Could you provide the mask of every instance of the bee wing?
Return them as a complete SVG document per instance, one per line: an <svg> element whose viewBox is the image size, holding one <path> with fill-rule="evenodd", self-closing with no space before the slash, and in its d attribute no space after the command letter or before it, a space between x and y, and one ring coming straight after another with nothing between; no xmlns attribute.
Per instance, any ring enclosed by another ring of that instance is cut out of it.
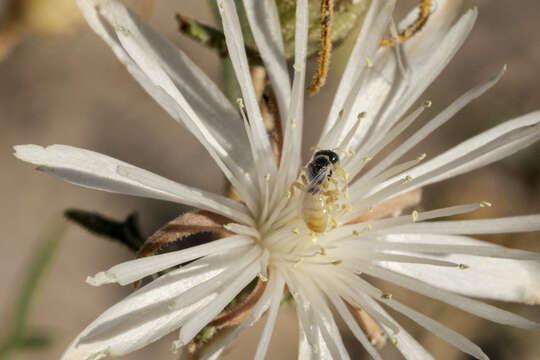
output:
<svg viewBox="0 0 540 360"><path fill-rule="evenodd" d="M311 192L311 190L320 186L322 182L327 176L330 170L331 169L327 169L324 171L322 171L317 174L310 181L306 186L305 189L306 192Z"/></svg>

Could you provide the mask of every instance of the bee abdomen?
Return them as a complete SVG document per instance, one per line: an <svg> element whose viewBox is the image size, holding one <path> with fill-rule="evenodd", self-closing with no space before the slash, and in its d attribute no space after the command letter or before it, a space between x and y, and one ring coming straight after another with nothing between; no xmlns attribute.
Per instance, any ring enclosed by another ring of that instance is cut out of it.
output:
<svg viewBox="0 0 540 360"><path fill-rule="evenodd" d="M315 232L320 233L325 232L327 228L329 220L329 216L326 204L324 199L320 194L316 195L308 195L304 199L303 203L302 214L303 219L307 227L311 230Z"/></svg>

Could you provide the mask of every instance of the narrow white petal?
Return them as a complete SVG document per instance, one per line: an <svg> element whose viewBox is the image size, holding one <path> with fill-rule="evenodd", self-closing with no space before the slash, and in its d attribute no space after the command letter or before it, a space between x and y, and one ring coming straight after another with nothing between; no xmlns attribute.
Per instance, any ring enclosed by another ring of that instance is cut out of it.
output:
<svg viewBox="0 0 540 360"><path fill-rule="evenodd" d="M475 169L506 157L538 140L540 132L540 110L505 122L467 140L438 156L410 170L407 174L414 179L409 189L444 180ZM383 187L395 179L391 179L379 187Z"/></svg>
<svg viewBox="0 0 540 360"><path fill-rule="evenodd" d="M350 311L349 311L341 298L331 291L325 288L325 293L331 301L339 315L340 315L353 334L360 342L373 359L378 360L382 360L381 356L379 355L377 351L373 346L358 324L357 320L353 317ZM319 283L322 287L322 282L318 282Z"/></svg>
<svg viewBox="0 0 540 360"><path fill-rule="evenodd" d="M364 265L359 265L359 270L365 273L394 283L400 286L441 301L478 316L492 321L525 329L540 330L540 324L534 322L517 315L490 305L458 295L404 275L369 264ZM461 271L459 268L454 271Z"/></svg>
<svg viewBox="0 0 540 360"><path fill-rule="evenodd" d="M308 0L298 0L296 8L295 43L295 54L294 77L289 110L286 116L286 121L284 129L284 137L280 161L280 168L278 173L276 185L272 197L272 203L275 207L281 196L286 193L288 186L297 178L301 160L303 121L304 94L305 80L309 17Z"/></svg>
<svg viewBox="0 0 540 360"><path fill-rule="evenodd" d="M432 267L428 270L420 265L400 263L381 263L382 266L425 282L432 285L454 292L469 296L499 300L519 302L530 304L540 304L540 264L536 262L474 256L470 254L451 254L440 256L426 254L429 258L449 261L464 265L468 268L458 271L448 268ZM494 247L499 246L462 236L458 236L418 234L408 234L406 235L390 235L391 240L405 243L412 242L417 243L423 241L428 244Z"/></svg>
<svg viewBox="0 0 540 360"><path fill-rule="evenodd" d="M88 282L94 285L101 285L102 283L95 282L103 278L112 280L103 283L118 282L121 285L126 285L150 275L177 265L208 255L217 253L242 246L252 244L253 240L249 238L240 236L231 236L204 244L186 249L158 255L136 259L119 264L112 267L103 274L99 273Z"/></svg>
<svg viewBox="0 0 540 360"><path fill-rule="evenodd" d="M255 305L250 311L247 317L224 339L205 353L201 360L210 360L214 358L214 356L224 350L226 346L239 336L247 327L252 326L255 322L259 320L263 313L270 307L274 306L274 302L279 305L283 296L284 279L274 267L272 270L272 275L269 280L263 293ZM268 343L271 336L271 330L270 333L265 333L262 337L268 337Z"/></svg>
<svg viewBox="0 0 540 360"><path fill-rule="evenodd" d="M248 143L242 128L242 122L236 111L216 86L184 53L169 42L122 4L116 1L102 1L78 1L79 6L90 25L111 47L119 59L152 97L176 120L187 127L202 143L222 168L226 166L233 171L241 183L244 179L238 173L251 171L253 167L253 160L248 151Z"/></svg>
<svg viewBox="0 0 540 360"><path fill-rule="evenodd" d="M324 294L310 278L308 275L301 274L300 272L291 273L291 277L296 277L301 286L300 290L310 302L311 310L313 313L314 319L319 328L321 339L325 344L328 349L332 359L349 359L349 355L343 343L338 329L331 312Z"/></svg>
<svg viewBox="0 0 540 360"><path fill-rule="evenodd" d="M506 65L497 76L482 84L468 91L461 96L429 122L409 137L387 156L365 174L362 177L370 178L378 174L386 168L434 131L445 123L470 102L480 96L497 83L506 70Z"/></svg>
<svg viewBox="0 0 540 360"><path fill-rule="evenodd" d="M392 333L388 327L383 324L382 326L385 331L389 337L395 338L395 345L402 354L406 360L433 360L433 358L411 335L395 321L395 326L397 326L399 330L397 333ZM385 315L385 316L390 317L382 307L375 301L367 296L364 297L371 301L371 303L377 311Z"/></svg>
<svg viewBox="0 0 540 360"><path fill-rule="evenodd" d="M382 232L395 234L402 233L458 234L494 234L520 232L540 231L540 214L535 215L521 216L488 219L447 221L439 221L410 224L382 230Z"/></svg>
<svg viewBox="0 0 540 360"><path fill-rule="evenodd" d="M290 100L291 88L288 70L284 53L284 48L277 6L274 0L258 1L244 0L243 3L252 33L257 45L258 50L263 54L262 58L271 81L273 90L276 96L280 113L280 117L282 122L286 119Z"/></svg>
<svg viewBox="0 0 540 360"><path fill-rule="evenodd" d="M211 279L221 272L230 267L241 253L232 251L223 255L217 255L199 260L177 270L172 271L162 276L133 293L107 310L83 331L73 342L63 355L62 360L74 360L87 359L94 354L102 353L113 356L122 355L143 347L178 328L187 317L214 299L215 295L208 296L195 303L181 309L171 310L169 306L171 300L175 297L190 291L194 287Z"/></svg>
<svg viewBox="0 0 540 360"><path fill-rule="evenodd" d="M371 190L368 195L381 189L380 193L386 196L378 195L379 201L392 197L407 191L452 177L488 164L510 155L539 140L540 136L540 112L535 112L507 122L474 137L466 141L431 160L424 163L407 172L407 177L412 180L398 185L399 179L394 178L387 181Z"/></svg>
<svg viewBox="0 0 540 360"><path fill-rule="evenodd" d="M212 293L216 293L226 288L230 282L239 276L248 265L260 257L262 251L260 247L254 246L248 251L242 254L239 254L238 259L236 262L230 264L229 268L225 269L210 280L200 284L191 289L188 293L183 294L172 301L169 306L172 310L181 308L191 304L207 296Z"/></svg>
<svg viewBox="0 0 540 360"><path fill-rule="evenodd" d="M217 0L218 9L221 16L226 41L229 54L242 94L249 118L253 136L254 142L257 146L265 173L273 173L276 167L270 143L264 126L262 117L256 97L250 73L246 55L243 37L234 1L230 0Z"/></svg>
<svg viewBox="0 0 540 360"><path fill-rule="evenodd" d="M367 109L358 110L359 104L354 101L358 96L362 86L359 80L367 65L367 59L373 57L375 52L379 48L379 43L390 22L392 13L395 6L395 0L389 1L377 0L373 1L363 22L361 31L358 36L342 77L332 105L318 145L323 148L327 148L329 144L327 141L331 141L335 145L340 142L335 139L342 138L352 127L355 119L358 112L367 111ZM341 119L342 124L335 128L334 124L338 121L339 115L342 109L346 109L343 114L345 117ZM369 92L364 92L362 96L369 96ZM330 128L335 134L329 136Z"/></svg>
<svg viewBox="0 0 540 360"><path fill-rule="evenodd" d="M456 23L441 40L439 44L432 47L420 46L421 50L412 57L407 55L408 51L419 44L413 44L412 40L404 43L403 48L410 75L401 87L404 88L404 92L396 91L401 95L391 103L385 110L374 132L379 140L394 123L406 113L407 109L411 106L447 65L461 47L468 36L473 27L477 17L477 12L476 8L467 11ZM423 30L427 33L430 20L432 23L441 19L435 19L437 11L431 20L430 18ZM375 143L375 137L368 140L367 146Z"/></svg>
<svg viewBox="0 0 540 360"><path fill-rule="evenodd" d="M466 14L452 27L452 23L459 12L459 1L437 1L436 9L431 15L423 29L402 45L403 57L407 65L408 76L405 80L401 75L393 49L389 48L381 48L373 60L374 66L369 79L360 93L365 95L358 97L356 107L362 111L366 111L365 126L359 130L350 145L356 152L367 151L381 141L393 124L399 120L402 116L443 69L460 47L468 35L476 18L476 11L470 11ZM413 18L417 15L417 11L412 11L408 17ZM400 29L405 26L400 24Z"/></svg>
<svg viewBox="0 0 540 360"><path fill-rule="evenodd" d="M480 360L489 360L488 356L475 344L465 337L459 334L451 329L444 326L428 317L401 304L394 300L391 299L384 301L388 306L401 313L441 338L456 347L460 350Z"/></svg>
<svg viewBox="0 0 540 360"><path fill-rule="evenodd" d="M277 315L283 294L284 280L280 274L276 274L277 278L277 285L275 289L272 293L272 297L270 307L268 314L268 318L262 333L259 342L256 353L253 360L264 360L269 346L273 331L275 326Z"/></svg>
<svg viewBox="0 0 540 360"><path fill-rule="evenodd" d="M217 298L206 306L199 312L191 316L182 327L180 331L179 338L180 343L184 345L189 343L198 332L205 326L218 314L223 310L228 303L234 299L243 288L249 284L260 270L260 263L257 261L254 262L242 270L238 277L225 287L222 292L218 294Z"/></svg>
<svg viewBox="0 0 540 360"><path fill-rule="evenodd" d="M85 187L111 192L158 199L181 203L217 213L244 223L251 223L252 221L244 205L219 195L180 184L116 159L91 151L64 145L52 145L45 148L37 145L19 145L14 147L16 158L40 166L37 168L72 183Z"/></svg>

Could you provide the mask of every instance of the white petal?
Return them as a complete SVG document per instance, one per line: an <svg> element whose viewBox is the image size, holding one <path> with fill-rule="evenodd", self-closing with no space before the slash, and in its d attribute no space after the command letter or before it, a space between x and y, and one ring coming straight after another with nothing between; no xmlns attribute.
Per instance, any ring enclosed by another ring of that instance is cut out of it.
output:
<svg viewBox="0 0 540 360"><path fill-rule="evenodd" d="M340 142L334 140L344 136L353 125L356 116L355 112L363 111L367 111L368 109L357 110L360 104L354 102L355 98L359 97L362 84L359 80L361 75L365 70L368 58L373 58L375 51L379 48L379 43L391 20L391 15L395 6L395 0L389 1L375 0L372 3L363 21L362 28L358 36L337 90L318 146L324 148L328 147L328 141L333 141L332 145L336 145ZM338 120L338 115L347 105L347 108L340 120L342 122L341 129L337 129L334 125ZM361 97L371 96L369 92L362 92ZM332 129L332 133L337 132L333 136L329 136L330 129Z"/></svg>
<svg viewBox="0 0 540 360"><path fill-rule="evenodd" d="M353 334L360 342L373 359L378 360L382 360L381 356L380 356L363 331L358 324L357 320L353 317L351 313L347 308L341 297L337 296L337 292L332 292L327 289L329 288L324 288L322 282L318 282L321 287L323 287L326 294L334 306L334 307L341 317L345 322Z"/></svg>
<svg viewBox="0 0 540 360"><path fill-rule="evenodd" d="M405 80L401 86L405 91L393 90L402 95L398 99L394 99L385 110L375 131L376 134L384 134L390 126L398 120L436 78L454 56L464 43L473 27L477 17L477 11L475 7L467 11L448 31L444 36L437 41L441 43L430 46L426 44L419 45L413 41L419 39L422 34L404 43L403 48L404 56L408 66L409 78ZM444 4L437 3L437 9L423 29L424 33L429 32L429 24L438 21L445 22L449 20L440 18L447 14L440 14L444 5L453 8L456 4L446 5L457 2L448 1ZM442 34L434 35L426 42L435 41ZM453 12L455 8L448 11Z"/></svg>
<svg viewBox="0 0 540 360"><path fill-rule="evenodd" d="M480 96L486 91L495 85L500 79L506 70L506 65L497 76L482 84L471 89L461 96L441 112L434 118L410 136L387 156L366 173L360 179L369 178L378 174L386 168L434 131L445 123L450 119L459 111L469 103ZM371 157L376 154L370 154Z"/></svg>
<svg viewBox="0 0 540 360"><path fill-rule="evenodd" d="M362 272L394 283L399 286L404 287L416 292L433 298L451 305L478 316L492 321L525 329L540 330L540 324L534 322L520 316L479 301L467 298L431 285L416 279L373 265L366 263L358 266L358 270ZM460 269L455 269L455 271L463 271Z"/></svg>
<svg viewBox="0 0 540 360"><path fill-rule="evenodd" d="M482 133L465 141L442 154L418 166L408 173L414 178L418 177L458 159L465 154L469 154L487 144L501 137L510 133L514 130L531 126L538 126L540 122L540 110L505 122ZM432 178L422 184L425 185L443 180L472 170L498 160L510 154L523 148L521 143L519 147L513 148L511 153L506 153L501 150L495 149L493 151L495 157L481 158L483 157L477 157L466 163L460 164L450 171L434 178ZM534 142L538 138L532 138ZM522 145L530 145L527 142Z"/></svg>
<svg viewBox="0 0 540 360"><path fill-rule="evenodd" d="M184 345L189 343L196 335L202 329L238 295L243 288L249 284L261 269L260 260L256 260L241 271L236 278L224 287L215 300L210 303L203 308L196 314L192 314L190 318L186 320L180 331L179 338L180 344Z"/></svg>
<svg viewBox="0 0 540 360"><path fill-rule="evenodd" d="M248 65L243 37L234 1L230 0L217 0L218 7L221 17L226 41L229 54L242 94L250 122L250 127L254 142L257 146L260 155L259 159L262 163L264 174L275 172L276 167L269 139L264 126L262 117L256 97Z"/></svg>
<svg viewBox="0 0 540 360"><path fill-rule="evenodd" d="M415 233L448 234L494 234L520 232L540 231L540 214L535 215L521 216L500 218L471 220L445 221L440 221L428 222L404 225L380 231L386 233Z"/></svg>
<svg viewBox="0 0 540 360"><path fill-rule="evenodd" d="M182 52L155 31L135 14L116 1L79 1L77 1L84 15L91 26L107 43L132 74L157 102L175 119L187 127L207 149L222 168L224 163L235 172L239 168L250 172L253 167L253 160L248 150L249 146L242 127L242 122L236 111L212 81ZM241 181L243 178L235 174Z"/></svg>
<svg viewBox="0 0 540 360"><path fill-rule="evenodd" d="M125 285L141 279L145 277L183 263L188 262L201 257L226 251L238 247L251 244L254 240L240 236L231 236L200 245L185 249L157 255L135 259L116 265L112 267L104 273L98 273L95 278L91 278L86 281L91 284L97 286L107 283L117 282L121 285ZM106 281L100 282L101 279Z"/></svg>
<svg viewBox="0 0 540 360"><path fill-rule="evenodd" d="M273 90L276 96L281 120L283 123L287 116L290 99L291 89L289 75L287 68L286 60L284 56L284 48L279 19L278 9L274 0L256 1L248 0L244 0L243 3L252 33L257 45L259 52L264 55L262 58L271 81Z"/></svg>
<svg viewBox="0 0 540 360"><path fill-rule="evenodd" d="M412 169L405 174L413 180L397 186L387 193L388 198L416 188L447 179L486 165L510 155L532 144L540 139L540 110L506 122L465 141L457 146L434 158ZM370 191L367 195L400 181L393 177Z"/></svg>
<svg viewBox="0 0 540 360"><path fill-rule="evenodd" d="M91 151L64 145L52 145L45 148L37 145L19 145L14 147L16 158L40 166L37 168L72 183L85 187L111 192L158 199L180 203L217 213L243 223L252 223L251 217L247 215L247 210L244 205L219 195L180 184L116 159Z"/></svg>
<svg viewBox="0 0 540 360"><path fill-rule="evenodd" d="M254 360L261 360L265 359L268 348L272 335L276 321L277 315L281 302L283 295L284 280L280 273L276 272L275 276L276 278L276 283L275 288L272 288L271 298L270 309L268 313L268 318L266 323L258 345Z"/></svg>
<svg viewBox="0 0 540 360"><path fill-rule="evenodd" d="M429 267L413 264L383 262L382 266L441 288L469 296L535 304L540 303L540 263L532 261L524 261L476 256L465 254L449 254L429 257L454 262L460 264L464 264L469 268L462 270L458 270L450 268L434 267ZM424 242L429 244L498 247L492 244L461 236L418 234L409 234L407 235L390 235L391 240L405 243L412 242Z"/></svg>
<svg viewBox="0 0 540 360"><path fill-rule="evenodd" d="M284 137L280 162L280 166L274 191L273 193L272 202L274 206L287 191L291 183L297 178L301 160L302 137L303 127L303 116L305 79L309 18L308 0L298 0L296 8L295 43L295 58L293 87L291 95L291 101L284 128Z"/></svg>
<svg viewBox="0 0 540 360"><path fill-rule="evenodd" d="M395 326L397 326L399 330L397 333L390 331L392 330L383 324L381 325L389 337L393 337L395 340L395 345L402 354L407 360L433 360L433 357L402 327L395 321ZM371 301L371 305L379 312L387 317L391 317L379 304L367 296L364 296Z"/></svg>
<svg viewBox="0 0 540 360"><path fill-rule="evenodd" d="M198 285L214 277L218 273L229 267L239 254L237 253L218 255L211 261L214 265L209 265L210 262L198 261L187 266L164 275L133 293L107 310L83 331L73 342L63 355L62 360L86 360L99 353L115 356L122 355L143 347L178 328L189 315L214 299L216 295L210 295L191 305L178 310L171 310L169 306L171 300Z"/></svg>

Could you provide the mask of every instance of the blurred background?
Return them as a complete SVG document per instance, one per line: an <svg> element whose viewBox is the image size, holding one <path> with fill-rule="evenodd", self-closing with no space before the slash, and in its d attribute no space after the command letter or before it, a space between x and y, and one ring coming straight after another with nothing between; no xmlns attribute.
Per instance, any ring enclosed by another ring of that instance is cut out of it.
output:
<svg viewBox="0 0 540 360"><path fill-rule="evenodd" d="M98 212L120 220L133 211L138 211L144 234L149 235L166 222L187 210L179 205L83 189L38 172L13 157L11 146L18 144L66 144L101 152L186 184L221 193L227 186L218 169L197 141L175 122L144 92L119 63L108 48L81 20L71 0L25 0L27 11L12 23L2 8L0 19L10 31L1 35L0 90L1 145L0 160L3 169L0 178L1 199L0 216L3 234L0 244L0 272L4 279L0 285L0 344L10 333L19 294L36 260L35 255L50 238L59 239L34 296L28 320L31 330L46 336L50 343L42 348L37 340L34 350L12 352L5 359L57 359L76 334L108 307L132 291L131 287L107 286L93 289L83 281L88 276L134 256L127 248L91 234L62 218L66 208L79 208ZM423 122L468 89L497 73L504 63L508 64L508 71L498 85L458 114L455 118L418 146L417 150L434 156L469 137L508 119L540 108L540 87L537 76L540 65L540 33L538 29L539 1L533 0L510 2L483 0L465 1L465 7L478 6L480 15L474 31L456 57L423 97L434 104ZM540 143L511 157L477 171L425 189L423 208L487 200L495 205L469 216L494 217L538 213L540 209ZM395 296L475 341L493 359L540 359L540 334L490 323L407 291L392 290ZM178 33L174 15L176 11L212 25L215 19L205 1L178 1L156 0L151 12L144 11L150 22L182 49L217 82L221 81L220 61L215 53ZM306 100L306 120L309 124L305 133L306 159L309 146L316 140L345 64L349 46L347 42L334 53L328 81L320 93ZM295 359L297 343L294 304L282 306L268 359ZM468 359L465 355L400 316L396 316L437 359ZM540 251L539 233L490 236L483 238L512 247ZM228 352L228 359L248 359L253 356L262 322L242 337ZM123 359L176 359L169 351L175 333ZM540 321L540 307L499 303L498 305L532 319ZM344 335L354 360L368 357L350 335ZM400 358L392 345L387 345L382 354L389 359ZM417 2L399 1L401 15Z"/></svg>

